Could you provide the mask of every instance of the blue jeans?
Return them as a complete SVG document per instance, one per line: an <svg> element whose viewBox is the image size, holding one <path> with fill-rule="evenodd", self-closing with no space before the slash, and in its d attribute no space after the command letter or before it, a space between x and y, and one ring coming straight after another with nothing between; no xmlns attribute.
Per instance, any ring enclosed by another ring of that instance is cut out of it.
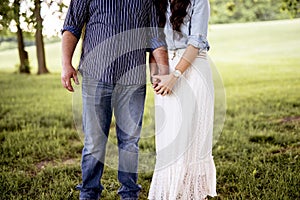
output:
<svg viewBox="0 0 300 200"><path fill-rule="evenodd" d="M101 179L105 161L106 146L108 139L109 132L113 111L116 121L116 129L118 144L119 161L118 168L118 179L121 184L118 193L122 199L136 200L142 187L137 184L138 156L138 145L142 123L142 119L144 110L144 106L146 87L145 85L124 85L104 83L87 76L83 76L82 86L83 116L84 146L82 153L82 183L76 187L80 190L80 200L99 200L101 192L104 188L101 184Z"/></svg>

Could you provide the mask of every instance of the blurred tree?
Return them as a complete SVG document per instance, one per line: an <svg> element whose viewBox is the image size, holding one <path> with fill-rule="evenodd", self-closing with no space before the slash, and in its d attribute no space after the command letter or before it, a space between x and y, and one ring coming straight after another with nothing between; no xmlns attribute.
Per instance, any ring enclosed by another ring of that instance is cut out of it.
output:
<svg viewBox="0 0 300 200"><path fill-rule="evenodd" d="M1 25L6 30L12 21L15 23L17 30L16 35L17 33L18 49L20 64L18 68L18 69L20 73L30 73L30 69L28 55L27 51L25 51L24 39L23 34L23 30L21 29L20 22L20 15L21 17L20 8L20 0L14 0L12 3L8 0L4 0L0 3L2 4L0 8L0 15L2 16Z"/></svg>
<svg viewBox="0 0 300 200"><path fill-rule="evenodd" d="M283 11L287 11L289 12L291 17L294 18L298 16L299 16L300 10L300 0L282 0L282 7L281 7Z"/></svg>
<svg viewBox="0 0 300 200"><path fill-rule="evenodd" d="M49 73L49 72L46 66L46 62L44 44L43 35L42 30L43 32L43 19L41 16L41 4L43 3L49 7L49 8L53 5L57 5L59 9L53 12L59 13L57 14L59 15L63 15L62 9L67 6L63 3L63 0L34 0L34 9L33 16L35 24L35 35L36 47L38 63L38 74L42 74Z"/></svg>
<svg viewBox="0 0 300 200"><path fill-rule="evenodd" d="M19 55L20 61L19 72L22 73L30 73L30 69L29 62L28 53L25 49L24 41L23 32L20 26L20 1L18 0L14 0L13 5L14 14L16 23L17 30L18 48Z"/></svg>
<svg viewBox="0 0 300 200"><path fill-rule="evenodd" d="M49 73L49 72L46 66L46 62L45 53L43 36L42 32L43 26L43 18L42 18L40 13L41 11L41 1L39 0L34 0L34 4L35 8L34 8L35 26L35 33L36 49L38 64L38 74L42 74Z"/></svg>
<svg viewBox="0 0 300 200"><path fill-rule="evenodd" d="M286 19L291 16L292 18L296 17L300 17L299 14L300 4L300 0L210 0L211 4L211 23L224 23L239 22L262 21L271 20Z"/></svg>
<svg viewBox="0 0 300 200"><path fill-rule="evenodd" d="M3 29L8 30L12 24L16 29L20 62L19 72L24 73L30 73L28 54L25 50L24 40L23 35L23 31L31 32L35 32L35 39L38 68L38 74L50 73L49 72L46 65L45 48L44 49L43 29L43 18L41 15L42 3L44 8L48 6L48 10L53 5L57 9L51 9L54 16L61 18L63 15L63 10L66 6L63 2L63 0L2 0L0 10L0 30ZM21 30L23 26L24 30ZM3 33L4 31L0 31Z"/></svg>

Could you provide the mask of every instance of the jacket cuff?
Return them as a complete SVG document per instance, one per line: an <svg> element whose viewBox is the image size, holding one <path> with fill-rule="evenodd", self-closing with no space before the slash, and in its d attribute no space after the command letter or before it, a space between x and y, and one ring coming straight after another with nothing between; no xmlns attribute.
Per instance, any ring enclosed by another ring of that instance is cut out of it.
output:
<svg viewBox="0 0 300 200"><path fill-rule="evenodd" d="M152 52L156 49L160 47L165 47L167 46L164 40L163 40L159 38L154 38L150 39L148 47L151 47L148 49L151 53Z"/></svg>
<svg viewBox="0 0 300 200"><path fill-rule="evenodd" d="M210 48L209 44L205 36L200 34L198 35L194 35L188 36L188 45L191 45L202 50L207 50L207 52Z"/></svg>

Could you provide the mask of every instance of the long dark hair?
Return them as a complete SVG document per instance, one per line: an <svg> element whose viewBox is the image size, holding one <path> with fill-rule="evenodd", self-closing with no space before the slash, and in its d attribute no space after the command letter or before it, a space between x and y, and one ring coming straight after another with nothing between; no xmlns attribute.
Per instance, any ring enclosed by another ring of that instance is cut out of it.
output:
<svg viewBox="0 0 300 200"><path fill-rule="evenodd" d="M172 25L173 30L178 32L181 33L180 28L183 23L184 23L184 19L187 14L187 9L191 2L189 1L191 0L173 0L171 3L171 11L172 13L170 17L170 21ZM169 0L154 0L157 11L157 13L159 17L159 25L160 27L164 27L166 23L166 14L168 3Z"/></svg>

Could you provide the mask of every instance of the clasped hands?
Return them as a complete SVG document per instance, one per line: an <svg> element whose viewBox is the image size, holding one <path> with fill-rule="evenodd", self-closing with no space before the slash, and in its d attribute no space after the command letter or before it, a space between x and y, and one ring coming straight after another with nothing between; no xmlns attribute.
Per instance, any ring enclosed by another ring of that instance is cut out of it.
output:
<svg viewBox="0 0 300 200"><path fill-rule="evenodd" d="M152 85L154 90L156 93L156 94L164 96L172 93L172 90L174 86L175 85L178 78L176 77L171 73L170 74L162 75L152 75L151 77L152 81Z"/></svg>
<svg viewBox="0 0 300 200"><path fill-rule="evenodd" d="M151 77L150 77L152 85L153 88L156 93L156 94L164 96L168 94L171 94L173 88L178 78L176 77L171 73L169 73L169 67L167 50L165 48L161 47L153 51L151 55L150 56L149 65L150 63L150 73Z"/></svg>

